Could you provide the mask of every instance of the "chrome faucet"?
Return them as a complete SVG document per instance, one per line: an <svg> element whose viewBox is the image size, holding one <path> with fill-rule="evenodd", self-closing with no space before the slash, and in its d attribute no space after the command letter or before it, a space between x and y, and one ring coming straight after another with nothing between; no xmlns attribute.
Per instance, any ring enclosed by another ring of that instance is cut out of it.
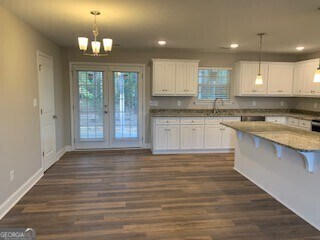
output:
<svg viewBox="0 0 320 240"><path fill-rule="evenodd" d="M221 100L222 107L224 104L224 102L222 98L216 98L214 101L213 109L213 113L216 113L216 110L219 110L216 108L216 104L217 100Z"/></svg>

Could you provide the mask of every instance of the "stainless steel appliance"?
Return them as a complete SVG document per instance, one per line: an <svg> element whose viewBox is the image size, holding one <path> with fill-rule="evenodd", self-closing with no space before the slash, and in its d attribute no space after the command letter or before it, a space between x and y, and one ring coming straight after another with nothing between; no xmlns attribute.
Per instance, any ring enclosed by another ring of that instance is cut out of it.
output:
<svg viewBox="0 0 320 240"><path fill-rule="evenodd" d="M312 131L319 132L320 132L320 120L314 120L311 122L312 130Z"/></svg>
<svg viewBox="0 0 320 240"><path fill-rule="evenodd" d="M263 116L242 116L241 119L241 121L265 121L265 117Z"/></svg>

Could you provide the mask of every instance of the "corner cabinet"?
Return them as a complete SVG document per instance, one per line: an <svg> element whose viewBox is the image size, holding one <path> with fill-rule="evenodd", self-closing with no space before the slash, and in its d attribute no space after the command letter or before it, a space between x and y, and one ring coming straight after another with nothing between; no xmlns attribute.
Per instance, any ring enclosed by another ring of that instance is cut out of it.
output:
<svg viewBox="0 0 320 240"><path fill-rule="evenodd" d="M152 96L193 96L197 95L198 75L198 70L199 60L181 60L159 59L152 59Z"/></svg>
<svg viewBox="0 0 320 240"><path fill-rule="evenodd" d="M236 135L234 130L220 124L221 122L230 121L240 121L240 117L180 117L154 117L152 120L152 152L155 154L202 152L229 152L233 150L235 145Z"/></svg>

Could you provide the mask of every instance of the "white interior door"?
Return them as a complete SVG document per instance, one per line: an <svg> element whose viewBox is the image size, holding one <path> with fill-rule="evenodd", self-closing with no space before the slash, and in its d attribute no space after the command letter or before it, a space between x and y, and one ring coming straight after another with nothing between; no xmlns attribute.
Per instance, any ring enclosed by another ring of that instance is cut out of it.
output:
<svg viewBox="0 0 320 240"><path fill-rule="evenodd" d="M37 51L38 71L39 100L40 114L41 145L42 154L43 170L45 171L53 165L57 161L56 154L56 129L55 122L56 116L55 116L54 93L54 78L53 61L52 57Z"/></svg>
<svg viewBox="0 0 320 240"><path fill-rule="evenodd" d="M73 66L73 107L74 129L74 148L77 149L103 148L107 148L110 146L109 135L109 130L108 126L109 122L108 101L108 92L107 67L88 66L79 66Z"/></svg>
<svg viewBox="0 0 320 240"><path fill-rule="evenodd" d="M110 86L109 90L110 108L110 144L111 148L119 148L142 147L142 107L142 68L136 67L109 67L109 72Z"/></svg>

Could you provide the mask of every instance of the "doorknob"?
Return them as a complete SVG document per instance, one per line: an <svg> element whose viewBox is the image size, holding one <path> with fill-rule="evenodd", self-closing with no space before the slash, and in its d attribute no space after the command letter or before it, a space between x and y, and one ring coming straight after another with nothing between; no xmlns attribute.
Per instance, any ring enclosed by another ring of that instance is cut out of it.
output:
<svg viewBox="0 0 320 240"><path fill-rule="evenodd" d="M53 119L57 119L57 116L55 115L54 114Z"/></svg>

